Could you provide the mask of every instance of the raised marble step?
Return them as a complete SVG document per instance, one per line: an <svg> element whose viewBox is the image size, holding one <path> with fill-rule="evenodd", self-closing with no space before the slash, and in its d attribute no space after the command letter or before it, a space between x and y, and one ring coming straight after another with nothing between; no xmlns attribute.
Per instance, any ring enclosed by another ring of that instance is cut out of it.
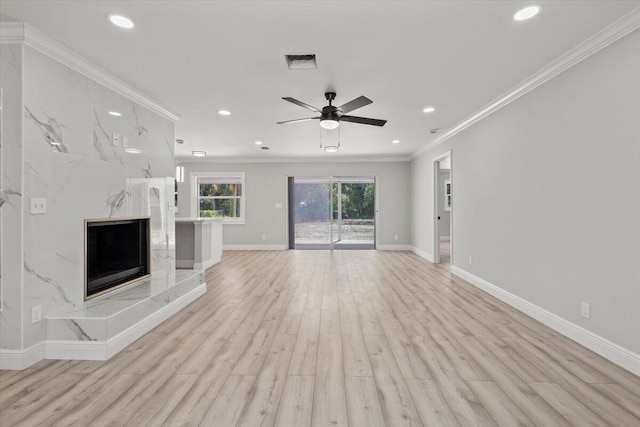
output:
<svg viewBox="0 0 640 427"><path fill-rule="evenodd" d="M84 307L73 311L57 314L46 318L46 359L67 359L106 360L171 316L206 292L204 274L203 270L185 270L181 269L164 274L154 273L152 277L126 288L86 302Z"/></svg>

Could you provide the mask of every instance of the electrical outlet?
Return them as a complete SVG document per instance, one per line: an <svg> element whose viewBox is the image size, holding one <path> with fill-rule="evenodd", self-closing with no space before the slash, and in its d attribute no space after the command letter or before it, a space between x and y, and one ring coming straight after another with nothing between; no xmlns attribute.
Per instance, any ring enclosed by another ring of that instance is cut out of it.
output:
<svg viewBox="0 0 640 427"><path fill-rule="evenodd" d="M47 213L47 199L45 198L31 198L30 201L30 213L33 214L43 214Z"/></svg>
<svg viewBox="0 0 640 427"><path fill-rule="evenodd" d="M472 256L469 256L468 261L469 265L473 265L473 260Z"/></svg>
<svg viewBox="0 0 640 427"><path fill-rule="evenodd" d="M400 237L396 234L394 237L394 241L395 239L397 241L399 238Z"/></svg>
<svg viewBox="0 0 640 427"><path fill-rule="evenodd" d="M581 305L581 314L583 318L589 319L590 317L590 306L588 303L582 302Z"/></svg>
<svg viewBox="0 0 640 427"><path fill-rule="evenodd" d="M267 237L267 236L263 234L261 237L262 240L265 241Z"/></svg>
<svg viewBox="0 0 640 427"><path fill-rule="evenodd" d="M120 134L113 132L112 137L112 144L115 146L120 146L121 138Z"/></svg>
<svg viewBox="0 0 640 427"><path fill-rule="evenodd" d="M275 208L278 209L282 209L282 203L275 203Z"/></svg>
<svg viewBox="0 0 640 427"><path fill-rule="evenodd" d="M43 306L40 305L32 307L31 314L31 323L34 324L40 321L42 317L42 307Z"/></svg>

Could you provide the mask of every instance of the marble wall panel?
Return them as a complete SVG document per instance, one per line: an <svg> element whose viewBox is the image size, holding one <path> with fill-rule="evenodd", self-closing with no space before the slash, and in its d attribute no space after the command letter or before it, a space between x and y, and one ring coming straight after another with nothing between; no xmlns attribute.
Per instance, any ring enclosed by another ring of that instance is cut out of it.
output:
<svg viewBox="0 0 640 427"><path fill-rule="evenodd" d="M130 216L150 216L152 239L152 274L157 271L171 272L175 265L174 213L169 204L175 169L173 145L174 137L174 124L46 56L26 47L24 53L24 198L45 197L49 207L46 214L24 214L24 282L23 315L25 348L44 339L45 329L42 323L33 325L29 321L31 307L42 304L44 317L84 307L83 293L84 279L84 220L95 218L120 218ZM126 136L129 147L141 150L138 154L126 152L122 142ZM114 132L121 136L118 144L113 143ZM118 112L120 116L109 115L111 111Z"/></svg>
<svg viewBox="0 0 640 427"><path fill-rule="evenodd" d="M23 189L22 98L23 46L18 44L0 44L0 88L2 88L2 117L0 147L0 305L0 349L22 349L21 325L22 307L22 284L23 264L22 241Z"/></svg>

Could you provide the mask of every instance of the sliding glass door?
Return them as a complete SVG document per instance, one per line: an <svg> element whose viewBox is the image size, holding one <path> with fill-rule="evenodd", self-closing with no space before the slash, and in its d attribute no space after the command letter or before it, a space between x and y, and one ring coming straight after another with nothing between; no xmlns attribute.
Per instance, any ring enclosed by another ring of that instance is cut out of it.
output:
<svg viewBox="0 0 640 427"><path fill-rule="evenodd" d="M289 248L294 249L375 249L375 181L373 177L289 177Z"/></svg>

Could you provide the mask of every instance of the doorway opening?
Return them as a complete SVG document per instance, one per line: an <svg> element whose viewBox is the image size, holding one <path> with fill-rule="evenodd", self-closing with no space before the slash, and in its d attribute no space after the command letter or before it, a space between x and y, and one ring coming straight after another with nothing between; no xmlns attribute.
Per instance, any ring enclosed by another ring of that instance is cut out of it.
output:
<svg viewBox="0 0 640 427"><path fill-rule="evenodd" d="M452 260L453 212L452 159L451 150L443 155L433 159L434 180L433 197L434 214L433 233L434 263L438 263L446 265L452 265Z"/></svg>
<svg viewBox="0 0 640 427"><path fill-rule="evenodd" d="M326 177L288 177L289 220L289 249L322 249L326 250L341 249L375 249L376 236L375 217L376 213L375 186L375 177L342 177L330 176Z"/></svg>

